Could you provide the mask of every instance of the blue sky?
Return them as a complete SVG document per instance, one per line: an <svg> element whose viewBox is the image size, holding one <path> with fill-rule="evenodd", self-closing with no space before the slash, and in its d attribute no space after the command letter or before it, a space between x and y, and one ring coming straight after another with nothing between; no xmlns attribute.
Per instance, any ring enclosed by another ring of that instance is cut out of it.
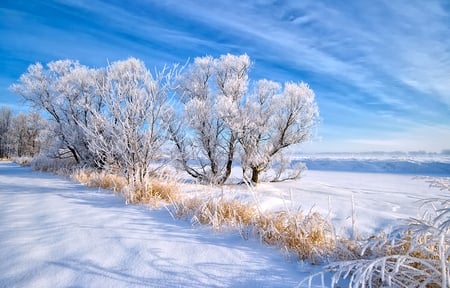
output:
<svg viewBox="0 0 450 288"><path fill-rule="evenodd" d="M438 151L450 148L450 0L383 0L337 1L325 0L285 1L281 0L229 1L171 1L138 0L134 1L58 0L1 0L0 5L0 105L9 105L17 112L26 109L8 89L32 63L64 59L77 59L83 64L94 67L105 66L108 62L133 56L142 59L150 69L173 63L182 63L197 56L247 53L253 61L251 79L267 78L278 81L306 81L315 92L322 119L311 142L303 146L302 150L314 152L409 151L419 150Z"/></svg>

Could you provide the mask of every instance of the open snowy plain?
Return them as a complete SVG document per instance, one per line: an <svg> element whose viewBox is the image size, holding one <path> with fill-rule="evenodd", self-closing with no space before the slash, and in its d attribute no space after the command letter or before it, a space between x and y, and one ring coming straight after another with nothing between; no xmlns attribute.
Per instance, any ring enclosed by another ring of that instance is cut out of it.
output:
<svg viewBox="0 0 450 288"><path fill-rule="evenodd" d="M275 248L266 246L253 237L244 241L237 232L214 232L209 227L193 226L190 221L174 220L165 209L151 210L141 206L124 205L123 199L109 191L87 188L70 180L45 173L33 172L30 168L22 167L12 163L0 162L0 263L0 287L294 287L309 275L320 271L321 267L297 261ZM450 161L440 161L439 171L413 173L397 171L386 173L381 170L367 172L363 169L335 169L343 166L345 161L329 160L331 169L307 170L302 180L262 184L251 191L244 185L227 185L216 191L194 184L183 184L182 190L189 193L208 194L222 193L247 201L255 201L261 210L298 209L319 211L335 224L337 234L364 237L398 224L398 218L419 217L421 200L438 197L448 198L448 192L430 187L426 179L417 176L433 176L448 181L450 174ZM353 232L352 222L357 225Z"/></svg>

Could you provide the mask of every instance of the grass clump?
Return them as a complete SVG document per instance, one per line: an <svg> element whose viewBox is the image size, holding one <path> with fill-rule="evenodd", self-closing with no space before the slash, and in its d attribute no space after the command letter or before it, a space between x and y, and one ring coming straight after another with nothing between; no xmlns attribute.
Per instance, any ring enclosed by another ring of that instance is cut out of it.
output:
<svg viewBox="0 0 450 288"><path fill-rule="evenodd" d="M158 202L170 203L172 201L178 199L178 189L176 183L167 179L160 178L162 179L147 179L143 183L131 185L127 186L126 193L128 195L127 199L129 203L134 204L139 203L146 204L150 204L153 206L157 206Z"/></svg>
<svg viewBox="0 0 450 288"><path fill-rule="evenodd" d="M332 224L318 213L311 213L304 215L299 211L296 213L291 213L287 211L282 211L274 213L270 212L262 212L254 205L223 196L218 198L212 197L205 199L198 197L181 198L179 201L173 201L174 211L171 212L175 217L184 218L191 217L193 223L197 223L205 225L211 225L214 229L219 230L225 228L237 228L245 239L252 233L264 243L273 246L277 246L285 250L295 254L302 259L307 259L314 263L319 263L324 260L326 256L332 252L335 246L335 239Z"/></svg>
<svg viewBox="0 0 450 288"><path fill-rule="evenodd" d="M192 222L207 225L211 225L214 229L219 230L226 226L229 227L237 227L242 228L251 224L257 215L257 209L251 205L242 202L235 199L224 197L217 198L213 197L206 199L199 197L185 197L172 202L175 212L172 214L179 218L183 218L192 217Z"/></svg>
<svg viewBox="0 0 450 288"><path fill-rule="evenodd" d="M335 247L335 243L334 230L330 222L317 213L310 212L304 215L300 210L296 213L289 213L287 210L275 213L261 214L256 220L254 224L257 234L264 243L281 247L288 251L294 252L301 260L309 259L312 263L320 263L329 256Z"/></svg>
<svg viewBox="0 0 450 288"><path fill-rule="evenodd" d="M78 169L72 173L71 177L75 180L90 187L97 187L112 190L124 196L127 203L134 204L148 204L152 206L158 206L160 202L170 203L174 199L178 198L177 186L174 181L162 178L149 178L141 183L129 183L125 177L105 171L90 169Z"/></svg>
<svg viewBox="0 0 450 288"><path fill-rule="evenodd" d="M122 192L127 184L126 179L117 175L109 173L105 171L96 170L92 169L77 169L71 174L71 178L89 187L96 187L104 189L112 190L115 192Z"/></svg>

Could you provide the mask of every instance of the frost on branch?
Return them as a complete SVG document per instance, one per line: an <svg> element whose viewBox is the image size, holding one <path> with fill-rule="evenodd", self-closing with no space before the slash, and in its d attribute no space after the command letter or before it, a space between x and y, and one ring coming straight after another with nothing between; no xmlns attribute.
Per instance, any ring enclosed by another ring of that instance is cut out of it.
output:
<svg viewBox="0 0 450 288"><path fill-rule="evenodd" d="M58 157L69 155L80 165L95 166L102 169L115 169L132 181L140 182L157 170L163 156L162 149L167 147L166 140L170 140L173 149L171 155L188 174L204 183L222 184L229 178L234 161L240 161L246 178L255 183L260 182L260 174L270 168L277 168L275 180L297 177L302 169L294 169L286 155L281 154L286 148L307 141L318 116L318 111L313 92L305 83L287 83L283 85L269 80L261 80L250 85L249 78L250 60L247 55L232 55L228 54L215 58L209 56L197 58L180 74L178 69L164 69L152 75L141 60L133 58L115 62L105 68L92 69L71 60L52 61L45 67L38 63L29 67L27 72L21 76L19 83L12 86L12 90L37 109L47 112L51 116L54 139L51 151Z"/></svg>
<svg viewBox="0 0 450 288"><path fill-rule="evenodd" d="M102 77L97 81L95 94L103 101L102 108L98 110L90 106L85 107L91 114L89 123L82 126L88 138L89 148L95 155L99 165L106 169L115 169L125 176L128 181L136 185L142 185L146 179L154 174L161 164L156 164L163 158L162 147L166 140L166 131L161 121L169 111L168 98L169 81L173 71L162 71L153 76L146 68L143 62L134 58L125 60L114 62L105 69Z"/></svg>
<svg viewBox="0 0 450 288"><path fill-rule="evenodd" d="M253 92L243 106L240 107L242 116L231 124L237 127L239 142L243 149L242 163L244 172L244 176L249 168L251 174L249 178L254 183L258 183L260 173L268 169L279 154L286 148L292 145L301 143L309 139L313 127L316 123L318 116L318 109L314 97L314 92L304 83L285 83L283 91L281 85L275 82L264 80L260 80L256 84ZM302 168L298 167L296 172L287 178L292 178L296 173L299 177ZM280 167L289 167L284 162ZM282 171L278 171L276 175L281 175ZM279 176L273 180L281 180ZM283 158L283 162L288 161Z"/></svg>
<svg viewBox="0 0 450 288"><path fill-rule="evenodd" d="M179 103L184 104L184 109L178 112L174 110L167 124L175 150L175 154L183 169L193 177L203 182L218 184L224 183L230 175L237 142L236 133L231 126L227 125L220 109L232 110L237 108L247 88L248 72L250 61L247 55L236 56L227 54L215 59L209 56L198 58L188 67L187 72L179 77L177 93Z"/></svg>
<svg viewBox="0 0 450 288"><path fill-rule="evenodd" d="M95 71L79 64L78 61L68 60L61 60L48 63L45 69L40 63L29 66L28 71L21 76L19 82L11 86L12 91L18 94L35 109L45 111L50 115L54 125L55 142L57 146L53 151L62 151L67 150L79 164L88 164L92 162L93 156L88 149L85 134L77 123L87 123L89 115L82 107L87 105L98 106L98 99L91 97L94 86ZM58 154L54 156L62 156Z"/></svg>
<svg viewBox="0 0 450 288"><path fill-rule="evenodd" d="M245 177L255 183L260 181L260 174L270 168L276 158L281 159L280 153L289 146L301 143L307 140L318 117L318 110L314 97L314 92L304 83L285 83L284 87L279 83L267 80L259 80L250 88L248 74L251 61L247 55L236 56L227 54L215 59L209 56L196 58L179 80L178 87L178 100L185 106L183 111L174 111L168 124L172 142L176 145L176 154L182 168L192 176L204 182L223 184L230 175L233 161L237 158L236 151L241 151L240 160ZM278 168L291 170L287 178L294 178L300 175L301 167L292 170L291 166L285 164L288 160L284 157L283 162L277 162ZM274 180L283 180L284 171L277 171Z"/></svg>

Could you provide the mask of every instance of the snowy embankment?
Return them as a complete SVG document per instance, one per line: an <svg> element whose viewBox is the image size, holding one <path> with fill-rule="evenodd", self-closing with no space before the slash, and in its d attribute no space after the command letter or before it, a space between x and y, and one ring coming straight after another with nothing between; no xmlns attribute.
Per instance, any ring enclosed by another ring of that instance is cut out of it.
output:
<svg viewBox="0 0 450 288"><path fill-rule="evenodd" d="M121 198L108 191L87 188L68 180L45 173L39 173L10 163L0 162L0 241L0 287L282 287L293 287L306 276L312 267L305 265L302 270L298 263L288 263L278 250L262 246L255 240L243 241L238 234L223 234L213 235L209 228L193 228L188 221L174 221L165 210L151 210L138 206L126 206Z"/></svg>

